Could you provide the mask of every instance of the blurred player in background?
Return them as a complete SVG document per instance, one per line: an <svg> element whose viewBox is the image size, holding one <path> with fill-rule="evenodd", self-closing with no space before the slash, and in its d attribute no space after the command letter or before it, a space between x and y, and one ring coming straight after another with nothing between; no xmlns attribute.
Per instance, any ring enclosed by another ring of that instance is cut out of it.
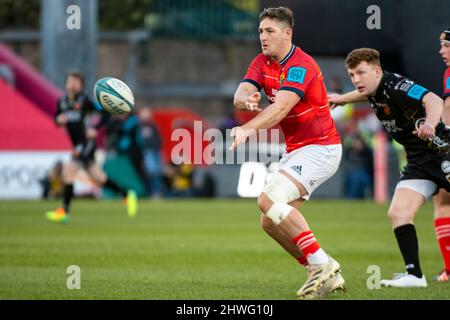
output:
<svg viewBox="0 0 450 320"><path fill-rule="evenodd" d="M435 231L444 262L445 266L443 270L436 276L436 281L445 282L449 281L450 275L450 211L447 216L440 216L435 213ZM443 86L443 94L444 106L442 119L447 126L450 126L450 28L447 29L440 34L440 43L441 47L439 52L447 68L444 75ZM436 197L435 201L443 201L449 203L448 192L446 195L444 191L440 191L439 195Z"/></svg>
<svg viewBox="0 0 450 320"><path fill-rule="evenodd" d="M427 283L420 266L417 234L413 221L418 210L428 199L434 195L435 217L437 222L444 217L448 224L450 216L450 166L449 143L450 133L441 120L443 101L438 96L407 78L400 75L383 71L380 62L380 56L377 50L366 48L356 49L349 53L346 59L347 71L356 90L342 95L333 95L329 97L329 102L334 105L342 105L353 102L369 101L377 116L390 136L404 147L407 155L407 164L400 177L388 213L406 268L406 273L396 274L392 280L382 280L381 285L396 287L426 287ZM448 263L449 256L448 251L443 253L444 260ZM449 224L443 225L445 229ZM449 232L442 235L448 236Z"/></svg>
<svg viewBox="0 0 450 320"><path fill-rule="evenodd" d="M120 194L124 199L127 206L129 216L132 217L137 214L137 197L134 191L130 190L128 192L109 179L94 159L96 147L97 130L106 123L108 118L106 113L102 113L101 119L96 126L89 126L88 116L96 110L93 103L86 94L83 93L84 87L84 75L78 71L72 71L66 76L65 89L65 93L58 101L55 117L56 125L65 127L73 145L72 156L72 160L64 165L63 170L64 189L63 194L63 206L53 211L46 212L47 219L56 222L70 222L69 214L71 201L74 195L73 190L73 184L78 170L82 168L86 170L91 179L98 184L109 188Z"/></svg>
<svg viewBox="0 0 450 320"><path fill-rule="evenodd" d="M340 265L321 248L305 219L298 209L311 195L315 189L336 173L341 159L342 151L340 139L331 116L322 72L314 59L292 43L293 15L290 9L283 7L265 9L260 15L259 33L262 51L252 62L234 97L234 104L237 109L262 112L245 124L232 129L231 134L234 139L231 149L245 142L247 138L257 130L271 128L279 123L285 135L287 152L281 160L281 168L271 179L258 199L258 205L262 213L261 224L264 230L288 252L307 268L308 274L305 284L298 290L297 295L302 298L315 298L344 287L345 282L340 273ZM262 88L272 103L263 110L259 107Z"/></svg>

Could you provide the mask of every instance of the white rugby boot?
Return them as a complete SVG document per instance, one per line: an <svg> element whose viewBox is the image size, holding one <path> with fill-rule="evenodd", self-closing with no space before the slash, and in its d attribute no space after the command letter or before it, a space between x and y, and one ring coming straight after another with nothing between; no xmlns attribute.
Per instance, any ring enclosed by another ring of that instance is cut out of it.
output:
<svg viewBox="0 0 450 320"><path fill-rule="evenodd" d="M383 279L385 280L381 280L380 284L383 286L387 287L408 288L416 287L419 288L423 288L427 287L427 282L424 274L421 278L419 278L414 275L406 273L395 273L393 279L389 280Z"/></svg>
<svg viewBox="0 0 450 320"><path fill-rule="evenodd" d="M328 280L333 276L335 276L340 270L340 264L335 260L330 256L328 262L321 264L313 264L306 267L308 272L307 279L304 285L297 291L297 295L301 298L314 298L320 294L319 290L324 284Z"/></svg>

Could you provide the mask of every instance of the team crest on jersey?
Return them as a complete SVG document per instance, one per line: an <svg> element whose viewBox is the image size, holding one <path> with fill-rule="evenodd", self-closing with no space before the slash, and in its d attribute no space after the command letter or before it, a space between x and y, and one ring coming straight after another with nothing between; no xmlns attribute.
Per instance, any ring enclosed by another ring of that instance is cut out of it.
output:
<svg viewBox="0 0 450 320"><path fill-rule="evenodd" d="M279 81L279 85L281 86L285 79L285 75L283 71L280 75Z"/></svg>

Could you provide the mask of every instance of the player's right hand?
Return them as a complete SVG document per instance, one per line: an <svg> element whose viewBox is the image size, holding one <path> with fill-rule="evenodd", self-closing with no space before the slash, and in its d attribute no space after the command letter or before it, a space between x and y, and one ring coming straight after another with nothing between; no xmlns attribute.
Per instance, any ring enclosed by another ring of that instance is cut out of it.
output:
<svg viewBox="0 0 450 320"><path fill-rule="evenodd" d="M337 106L341 106L346 104L344 100L342 99L342 95L338 94L331 94L329 95L328 96L328 101L331 109L333 109L337 107Z"/></svg>
<svg viewBox="0 0 450 320"><path fill-rule="evenodd" d="M261 111L263 110L259 107L259 103L261 99L261 93L259 92L255 92L248 97L245 103L245 109L249 111Z"/></svg>

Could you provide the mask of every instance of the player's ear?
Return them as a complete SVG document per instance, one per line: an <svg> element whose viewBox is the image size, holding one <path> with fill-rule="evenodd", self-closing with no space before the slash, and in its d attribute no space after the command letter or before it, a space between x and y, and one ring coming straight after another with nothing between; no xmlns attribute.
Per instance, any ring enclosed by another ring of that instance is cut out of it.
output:
<svg viewBox="0 0 450 320"><path fill-rule="evenodd" d="M375 67L375 68L377 75L381 75L383 73L382 69L380 65L376 64Z"/></svg>
<svg viewBox="0 0 450 320"><path fill-rule="evenodd" d="M290 28L286 28L285 30L287 37L291 38L292 36L292 29Z"/></svg>

